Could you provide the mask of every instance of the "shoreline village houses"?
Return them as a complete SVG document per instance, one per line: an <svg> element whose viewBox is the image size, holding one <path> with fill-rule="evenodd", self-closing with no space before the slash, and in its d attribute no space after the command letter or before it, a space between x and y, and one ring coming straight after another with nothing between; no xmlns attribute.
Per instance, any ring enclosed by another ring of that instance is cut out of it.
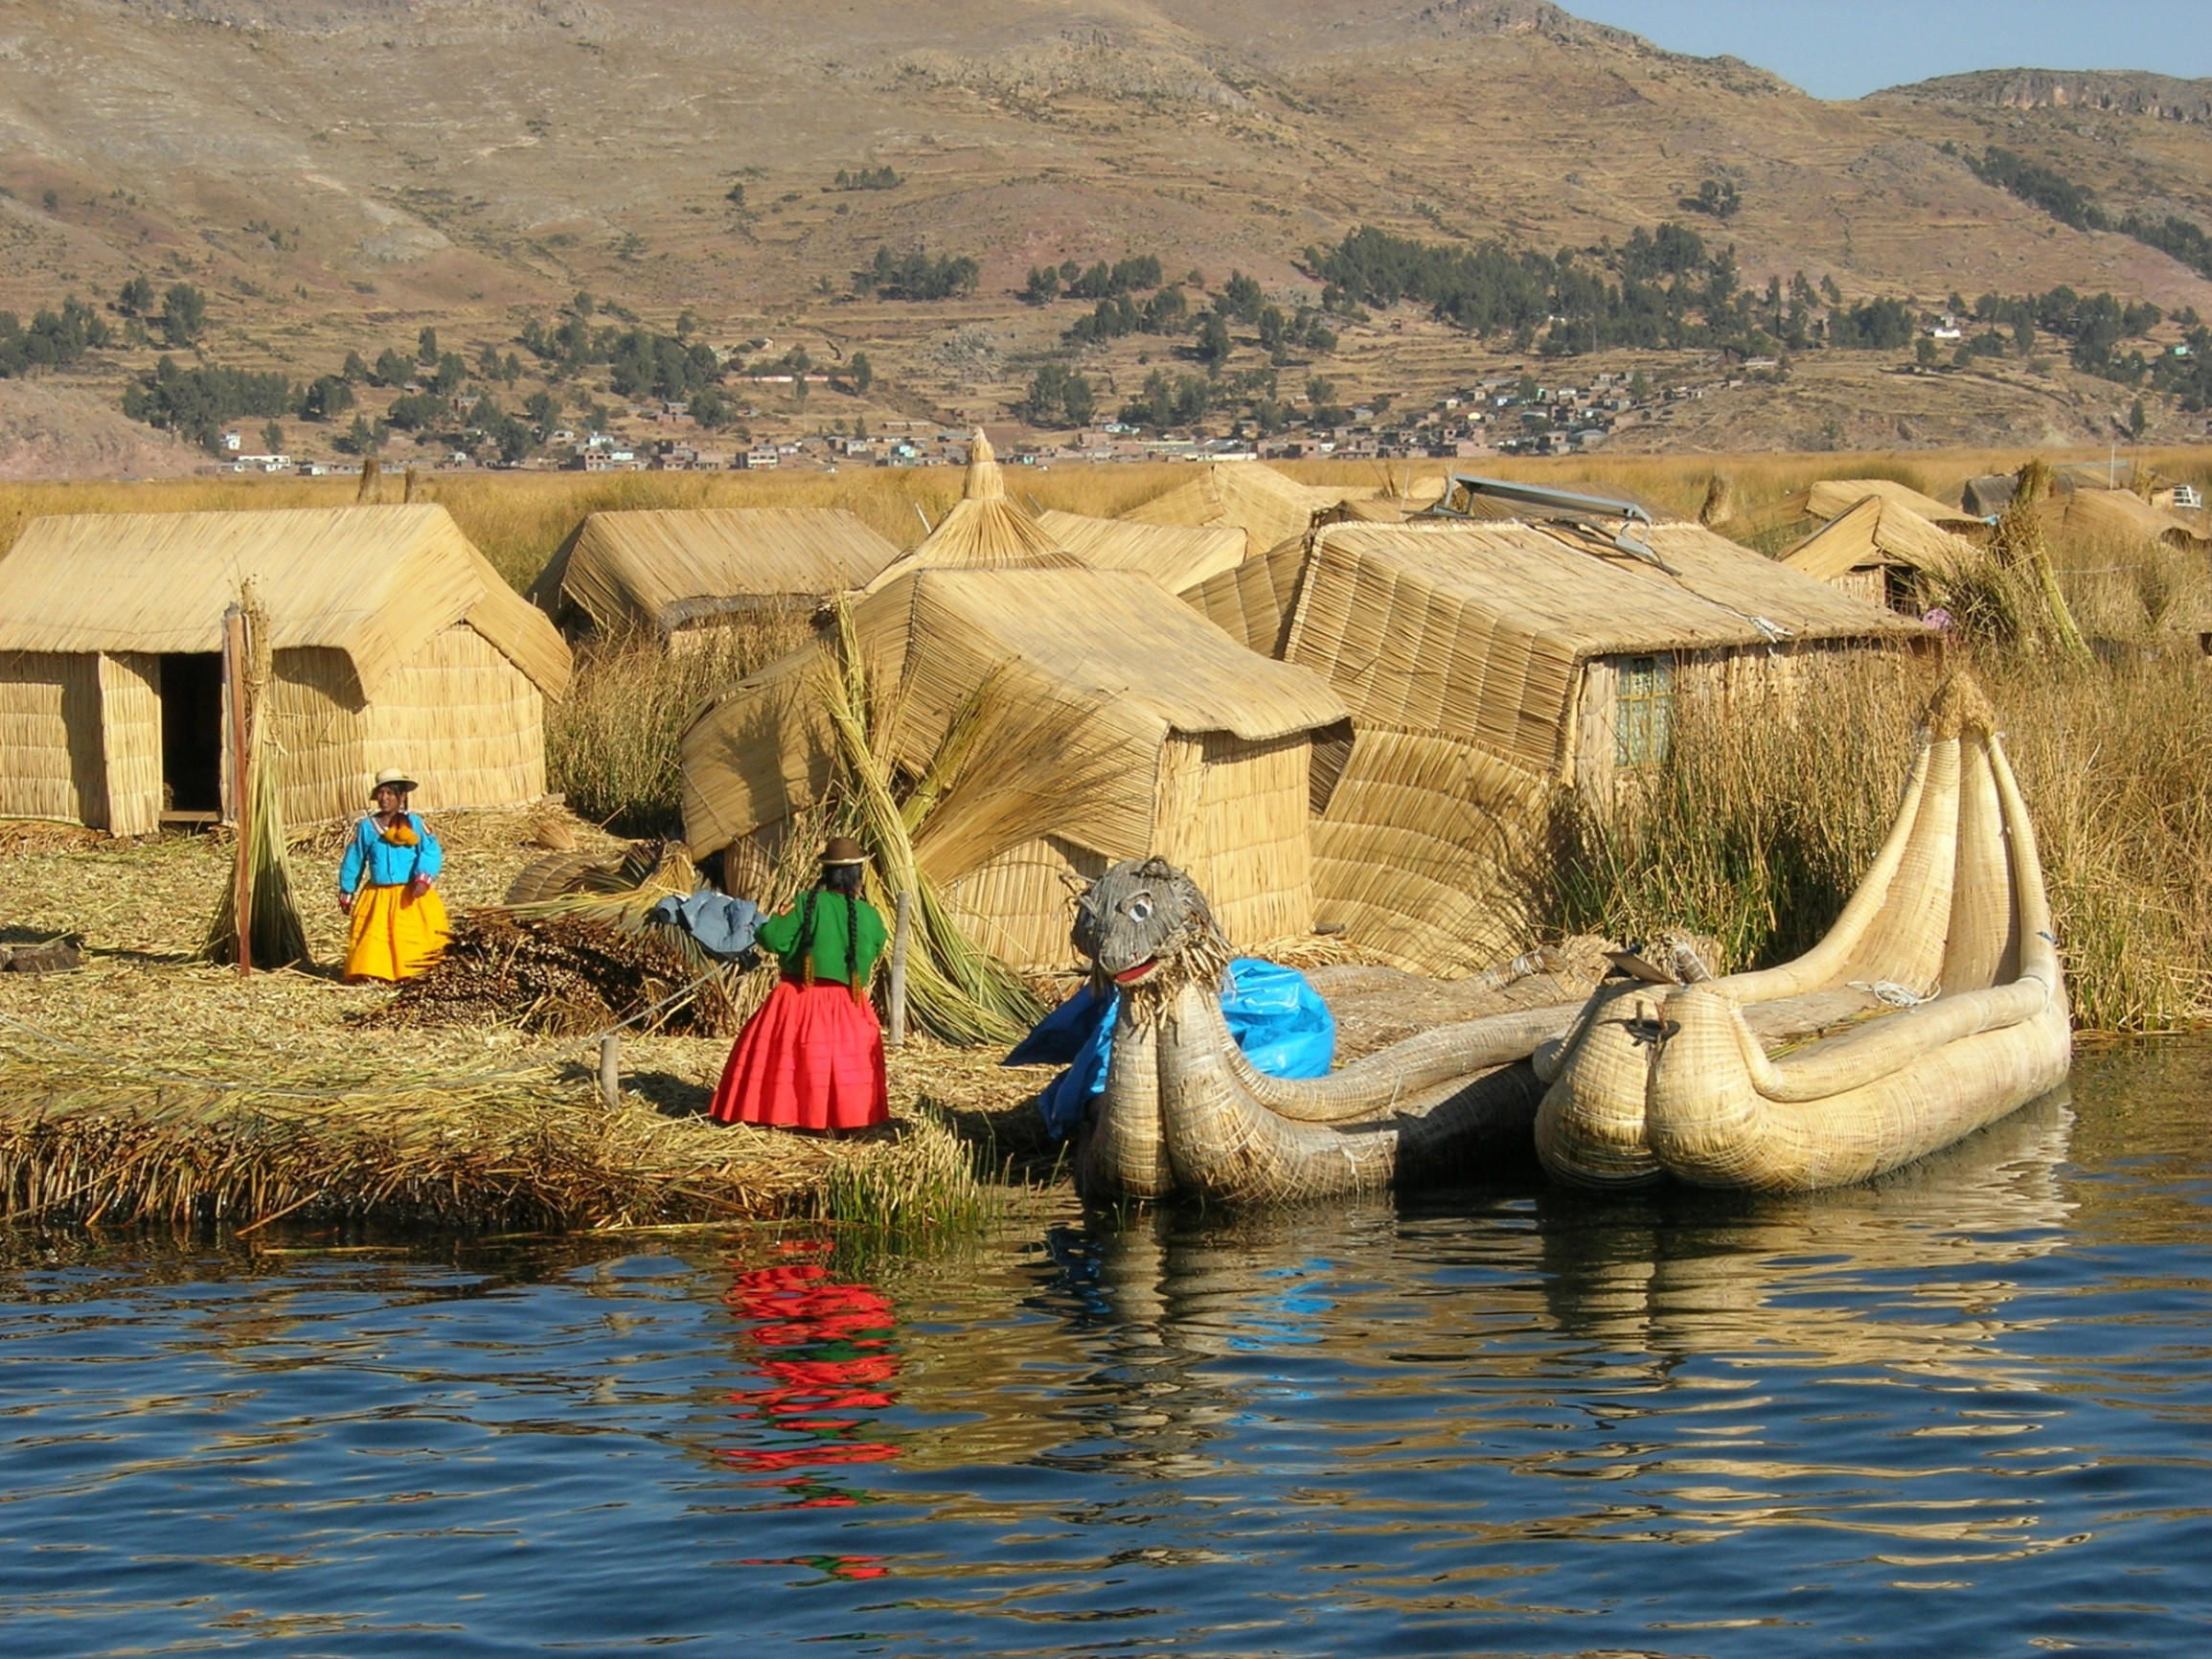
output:
<svg viewBox="0 0 2212 1659"><path fill-rule="evenodd" d="M897 546L852 513L836 509L609 510L589 514L534 582L528 597L562 626L582 622L604 633L632 627L651 630L678 651L700 642L708 628L765 613L812 611L839 593L862 587L901 555Z"/></svg>
<svg viewBox="0 0 2212 1659"><path fill-rule="evenodd" d="M1349 742L1345 705L1314 673L1255 657L1150 580L1133 573L1066 569L916 569L854 607L850 629L877 704L895 713L879 747L895 776L912 785L944 768L947 752L965 754L913 835L918 865L969 936L1015 966L1073 966L1069 934L1075 888L1119 859L1154 852L1184 867L1202 887L1229 936L1243 946L1311 932L1314 920L1307 822L1317 753L1331 741ZM728 883L744 892L830 791L836 744L821 677L840 670L840 647L824 639L718 694L683 738L685 838L698 857L722 852Z"/></svg>
<svg viewBox="0 0 2212 1659"><path fill-rule="evenodd" d="M285 818L296 825L361 811L378 769L403 765L421 782L414 803L422 809L522 804L545 793L543 706L566 691L570 652L552 625L506 583L439 505L405 505L280 511L70 515L34 520L0 562L0 815L57 819L128 835L154 831L165 818L201 821L232 815L221 648L225 613L250 579L271 627L274 670L266 705Z"/></svg>
<svg viewBox="0 0 2212 1659"><path fill-rule="evenodd" d="M1582 514L1547 522L1420 521L1400 525L1333 523L1203 584L1186 600L1252 649L1321 675L1351 711L1353 742L1317 758L1313 843L1316 920L1412 971L1450 975L1487 966L1526 946L1528 867L1553 795L1570 788L1595 812L1608 811L1617 783L1663 761L1671 746L1676 698L1810 692L1819 657L1928 638L1925 626L1788 569L1692 523L1634 524Z"/></svg>

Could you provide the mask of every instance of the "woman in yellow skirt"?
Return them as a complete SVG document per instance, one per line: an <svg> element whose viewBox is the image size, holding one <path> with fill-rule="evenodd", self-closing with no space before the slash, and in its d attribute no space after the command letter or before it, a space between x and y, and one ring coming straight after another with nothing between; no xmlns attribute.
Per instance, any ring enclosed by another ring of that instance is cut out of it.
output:
<svg viewBox="0 0 2212 1659"><path fill-rule="evenodd" d="M353 919L344 978L350 983L376 980L395 983L423 972L449 941L448 917L433 882L443 868L442 847L406 803L417 783L398 769L378 772L374 790L375 809L358 823L340 870L340 905Z"/></svg>

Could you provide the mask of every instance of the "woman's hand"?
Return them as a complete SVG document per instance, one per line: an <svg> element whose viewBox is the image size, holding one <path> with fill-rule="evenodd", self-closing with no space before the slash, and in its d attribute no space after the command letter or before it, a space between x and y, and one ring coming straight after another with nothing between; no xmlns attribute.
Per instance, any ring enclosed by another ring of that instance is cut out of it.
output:
<svg viewBox="0 0 2212 1659"><path fill-rule="evenodd" d="M342 914L350 914L354 901L354 895L349 891L341 891L338 897L338 907Z"/></svg>
<svg viewBox="0 0 2212 1659"><path fill-rule="evenodd" d="M431 877L419 875L410 879L406 888L406 896L410 898L419 898L429 891L432 884Z"/></svg>

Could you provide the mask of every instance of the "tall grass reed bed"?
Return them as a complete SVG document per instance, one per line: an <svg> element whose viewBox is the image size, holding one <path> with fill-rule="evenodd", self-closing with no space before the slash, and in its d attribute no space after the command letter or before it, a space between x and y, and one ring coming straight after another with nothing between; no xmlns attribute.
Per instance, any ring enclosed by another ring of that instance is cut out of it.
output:
<svg viewBox="0 0 2212 1659"><path fill-rule="evenodd" d="M1832 924L1889 827L1913 754L1915 721L1934 683L1928 666L1880 658L1837 672L1816 699L1679 708L1671 756L1623 791L1609 818L1572 808L1562 829L1549 912L1553 927L1645 939L1664 926L1687 927L1718 939L1731 967L1769 966L1808 949ZM2037 826L2078 1027L2113 1033L2165 1031L2212 1017L2212 665L2196 655L2143 649L2087 665L1983 651L1971 667L2005 718L2005 740Z"/></svg>

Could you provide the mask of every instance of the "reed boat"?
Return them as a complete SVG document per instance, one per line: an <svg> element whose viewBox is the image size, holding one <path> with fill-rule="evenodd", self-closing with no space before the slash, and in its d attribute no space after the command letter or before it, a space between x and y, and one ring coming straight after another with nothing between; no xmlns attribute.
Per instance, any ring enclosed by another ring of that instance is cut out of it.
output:
<svg viewBox="0 0 2212 1659"><path fill-rule="evenodd" d="M1549 1084L1536 1122L1537 1152L1555 1178L1588 1187L1634 1186L1672 1177L1699 1186L1798 1193L1863 1181L1933 1152L2057 1087L2069 1070L2072 1030L2034 830L1986 700L1959 674L1937 692L1895 823L1872 866L1830 932L1807 954L1774 968L1666 987L1633 981L1602 987L1565 1038L1534 1057ZM1769 1053L1768 1041L1810 1025L1829 1033Z"/></svg>
<svg viewBox="0 0 2212 1659"><path fill-rule="evenodd" d="M1288 1079L1262 1075L1239 1050L1223 1016L1219 989L1231 954L1202 893L1185 873L1157 857L1118 864L1093 882L1078 904L1074 943L1124 998L1103 1089L1079 1134L1074 1164L1079 1189L1092 1201L1185 1197L1242 1204L1288 1202L1453 1178L1500 1162L1527 1166L1542 1083L1528 1061L1539 1044L1564 1035L1586 1002L1588 982L1562 976L1534 957L1482 977L1499 1011L1419 1033L1318 1079Z"/></svg>

